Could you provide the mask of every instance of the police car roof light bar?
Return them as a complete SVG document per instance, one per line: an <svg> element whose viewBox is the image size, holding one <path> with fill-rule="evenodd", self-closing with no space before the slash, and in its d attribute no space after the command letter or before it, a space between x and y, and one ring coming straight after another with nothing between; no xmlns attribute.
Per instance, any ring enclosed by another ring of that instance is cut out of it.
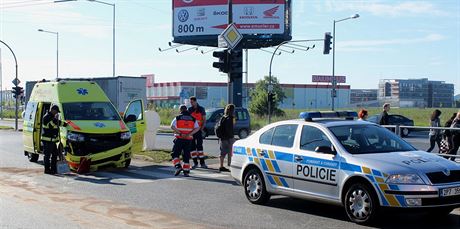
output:
<svg viewBox="0 0 460 229"><path fill-rule="evenodd" d="M303 119L306 121L313 121L313 119L324 118L343 118L347 120L352 120L357 117L358 117L357 112L351 111L335 111L331 112L302 112L299 114L299 118Z"/></svg>

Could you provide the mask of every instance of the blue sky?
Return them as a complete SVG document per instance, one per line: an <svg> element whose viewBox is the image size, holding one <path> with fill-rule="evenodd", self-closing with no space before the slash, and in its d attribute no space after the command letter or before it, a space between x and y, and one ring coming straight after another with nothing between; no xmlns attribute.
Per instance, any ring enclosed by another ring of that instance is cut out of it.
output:
<svg viewBox="0 0 460 229"><path fill-rule="evenodd" d="M460 0L419 1L293 0L293 39L322 39L325 32L332 31L333 20L344 18L356 13L360 14L360 18L338 23L336 29L336 75L347 75L347 83L354 88L377 88L378 80L386 78L427 78L455 83L456 93L460 93ZM64 3L54 3L50 0L0 0L0 39L14 48L19 64L19 78L23 81L55 78L56 73L55 38L52 34L40 33L37 29L60 32L60 77L103 76L112 76L112 7L82 0ZM166 48L168 42L172 40L171 27L171 0L104 0L116 4L116 74L132 76L155 73L157 82L186 81L206 82L226 82L226 76L211 67L213 61L212 52L204 55L197 51L177 53L173 50L159 53L158 47ZM332 74L332 55L322 55L322 42L318 42L315 49L306 52L286 53L275 57L273 73L283 83L311 83L311 74ZM249 82L255 82L267 74L271 55L258 50L249 50ZM1 45L2 52L3 88L11 86L11 81L14 77L14 67L11 54Z"/></svg>

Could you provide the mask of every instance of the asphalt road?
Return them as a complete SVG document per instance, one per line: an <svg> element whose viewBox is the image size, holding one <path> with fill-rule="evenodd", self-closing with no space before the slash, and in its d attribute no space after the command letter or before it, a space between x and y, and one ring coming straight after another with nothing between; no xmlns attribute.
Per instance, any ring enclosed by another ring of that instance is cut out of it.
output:
<svg viewBox="0 0 460 229"><path fill-rule="evenodd" d="M342 208L308 201L278 196L274 197L264 206L250 204L245 198L242 187L238 186L226 173L218 173L215 169L203 170L194 170L189 178L172 176L172 169L170 165L157 165L135 160L129 169L110 170L81 175L50 176L42 173L41 157L39 163L29 163L23 155L21 133L10 131L0 131L0 228L137 228L141 227L152 228L365 228L348 221ZM372 226L378 228L405 228L409 227L428 228L458 228L460 224L460 210L442 219L432 219L418 215L390 214Z"/></svg>

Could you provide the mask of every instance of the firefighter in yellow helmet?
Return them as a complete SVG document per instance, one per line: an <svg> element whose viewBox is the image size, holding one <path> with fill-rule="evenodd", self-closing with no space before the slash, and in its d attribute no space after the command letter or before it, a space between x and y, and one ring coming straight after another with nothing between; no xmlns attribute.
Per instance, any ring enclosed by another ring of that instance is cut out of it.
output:
<svg viewBox="0 0 460 229"><path fill-rule="evenodd" d="M44 115L43 119L42 124L43 129L41 135L41 141L43 145L44 159L44 174L56 174L57 170L57 158L58 154L57 143L60 141L59 136L60 126L66 127L67 123L63 122L58 119L58 113L60 113L59 107L57 105L53 105L48 112Z"/></svg>

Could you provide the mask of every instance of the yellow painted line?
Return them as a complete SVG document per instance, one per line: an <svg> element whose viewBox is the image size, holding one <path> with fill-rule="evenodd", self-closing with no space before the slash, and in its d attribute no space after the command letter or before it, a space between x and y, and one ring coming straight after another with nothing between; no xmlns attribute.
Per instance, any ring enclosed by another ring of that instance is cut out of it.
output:
<svg viewBox="0 0 460 229"><path fill-rule="evenodd" d="M400 205L396 198L395 199L394 195L384 194L386 195L384 195L387 200L391 206L398 207L400 207Z"/></svg>
<svg viewBox="0 0 460 229"><path fill-rule="evenodd" d="M270 160L271 159L275 159L275 155L273 151L271 150L268 151L269 155Z"/></svg>
<svg viewBox="0 0 460 229"><path fill-rule="evenodd" d="M278 176L273 176L274 179L278 186L283 186L281 181Z"/></svg>
<svg viewBox="0 0 460 229"><path fill-rule="evenodd" d="M368 168L363 166L362 168L364 173L369 174L371 174L371 170Z"/></svg>
<svg viewBox="0 0 460 229"><path fill-rule="evenodd" d="M274 172L275 171L272 163L271 160L267 160L269 159L265 160L266 163L269 169L269 171Z"/></svg>
<svg viewBox="0 0 460 229"><path fill-rule="evenodd" d="M384 183L384 179L379 177L375 177L376 181L379 183Z"/></svg>
<svg viewBox="0 0 460 229"><path fill-rule="evenodd" d="M256 164L260 165L260 161L259 158L254 158L254 160L256 163Z"/></svg>

